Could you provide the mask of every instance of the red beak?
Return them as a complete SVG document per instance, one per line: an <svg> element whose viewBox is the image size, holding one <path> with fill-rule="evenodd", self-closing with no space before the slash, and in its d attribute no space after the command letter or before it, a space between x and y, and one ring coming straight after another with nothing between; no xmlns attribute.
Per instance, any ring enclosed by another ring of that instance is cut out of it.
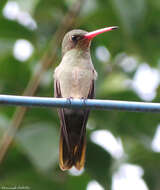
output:
<svg viewBox="0 0 160 190"><path fill-rule="evenodd" d="M84 37L90 40L94 38L96 36L102 33L117 29L118 29L118 26L111 26L113 27L108 27L100 29L87 33Z"/></svg>

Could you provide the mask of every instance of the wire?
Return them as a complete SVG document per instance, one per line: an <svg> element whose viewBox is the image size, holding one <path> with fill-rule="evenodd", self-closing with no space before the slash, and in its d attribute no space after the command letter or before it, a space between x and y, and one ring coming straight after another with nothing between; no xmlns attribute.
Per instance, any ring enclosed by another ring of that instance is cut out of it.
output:
<svg viewBox="0 0 160 190"><path fill-rule="evenodd" d="M44 107L69 108L77 109L78 108L84 108L108 110L119 110L123 111L142 112L151 112L160 113L160 103L137 102L127 101L104 100L90 99L85 99L87 100L81 99L75 99L57 98L53 98L35 97L23 96L5 95L0 95L0 105L12 105L32 107Z"/></svg>

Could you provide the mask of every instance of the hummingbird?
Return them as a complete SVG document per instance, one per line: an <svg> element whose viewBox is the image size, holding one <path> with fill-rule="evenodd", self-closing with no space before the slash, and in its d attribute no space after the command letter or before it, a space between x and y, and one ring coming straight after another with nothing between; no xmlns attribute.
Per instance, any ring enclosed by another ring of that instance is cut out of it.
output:
<svg viewBox="0 0 160 190"><path fill-rule="evenodd" d="M100 29L90 32L78 29L72 30L65 34L62 43L62 59L59 65L55 68L54 75L54 96L57 98L64 98L71 99L69 98L88 99L94 99L94 91L95 81L97 78L97 73L92 63L90 52L90 47L92 39L96 36L102 33L113 30L118 28L117 26L113 26ZM86 143L86 126L89 114L89 109L77 109L59 108L58 113L60 120L60 131L59 154L59 165L62 170L69 170L73 165L76 169L81 170L84 166L85 161Z"/></svg>

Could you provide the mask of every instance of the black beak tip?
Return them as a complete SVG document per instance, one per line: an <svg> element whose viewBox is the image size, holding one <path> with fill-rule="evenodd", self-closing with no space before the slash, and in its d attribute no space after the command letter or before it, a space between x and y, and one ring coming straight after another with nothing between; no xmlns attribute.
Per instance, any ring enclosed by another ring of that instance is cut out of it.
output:
<svg viewBox="0 0 160 190"><path fill-rule="evenodd" d="M120 28L118 26L114 26L113 25L112 30L116 30Z"/></svg>

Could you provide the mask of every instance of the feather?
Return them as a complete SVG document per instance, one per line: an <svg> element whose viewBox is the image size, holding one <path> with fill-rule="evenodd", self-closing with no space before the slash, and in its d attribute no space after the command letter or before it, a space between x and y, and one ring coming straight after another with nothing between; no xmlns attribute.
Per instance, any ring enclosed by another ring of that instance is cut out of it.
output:
<svg viewBox="0 0 160 190"><path fill-rule="evenodd" d="M64 108L62 108L58 110L60 121L60 129L61 129L60 133L59 154L59 160L60 168L63 170L67 170L74 166L79 170L83 168L84 166L85 161L86 141L86 126L89 114L89 110L87 109L81 109L77 110ZM56 78L55 81L55 85L54 83L55 88L55 92L54 93L56 98L62 98L60 84ZM94 96L94 79L91 83L87 99L88 98L93 98Z"/></svg>

